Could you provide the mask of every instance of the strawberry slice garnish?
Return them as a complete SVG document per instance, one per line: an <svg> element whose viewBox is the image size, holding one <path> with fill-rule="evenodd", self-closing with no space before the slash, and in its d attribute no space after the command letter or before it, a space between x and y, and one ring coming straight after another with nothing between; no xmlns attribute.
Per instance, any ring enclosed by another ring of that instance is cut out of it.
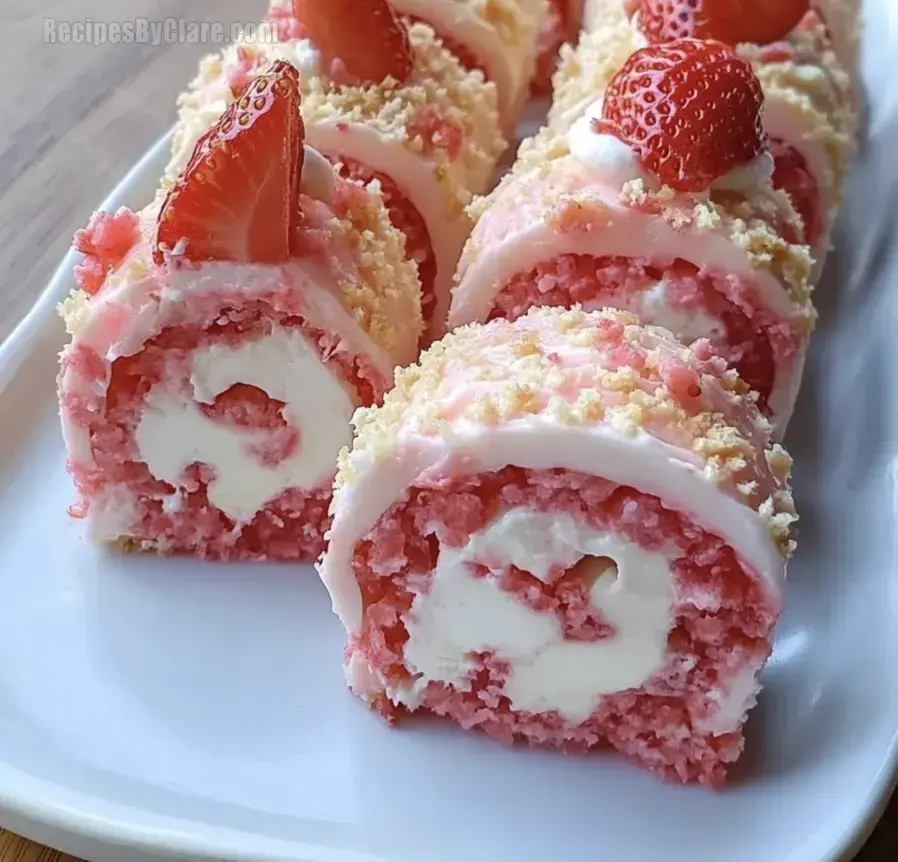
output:
<svg viewBox="0 0 898 862"><path fill-rule="evenodd" d="M288 260L298 217L298 196L304 150L298 73L290 64L280 60L248 84L215 126L198 141L192 158L165 200L159 216L154 259L161 265L166 253L185 243L183 254L188 260L250 262L274 264Z"/></svg>
<svg viewBox="0 0 898 862"><path fill-rule="evenodd" d="M406 28L397 16L387 0L293 0L294 16L301 24L309 38L319 52L330 75L338 81L352 79L364 83L380 83L390 77L401 83L407 80L411 74L414 62Z"/></svg>
<svg viewBox="0 0 898 862"><path fill-rule="evenodd" d="M662 45L652 45L635 52L612 80L605 94L602 119L594 121L594 129L600 133L610 133L629 145L644 166L664 184L683 192L707 190L714 181L730 171L751 161L767 147L767 140L762 121L763 94L761 86L750 65L721 43L685 39Z"/></svg>
<svg viewBox="0 0 898 862"><path fill-rule="evenodd" d="M797 26L810 9L810 0L642 0L639 11L641 28L649 43L662 43L681 38L712 39L731 45L742 43L768 44L782 40Z"/></svg>

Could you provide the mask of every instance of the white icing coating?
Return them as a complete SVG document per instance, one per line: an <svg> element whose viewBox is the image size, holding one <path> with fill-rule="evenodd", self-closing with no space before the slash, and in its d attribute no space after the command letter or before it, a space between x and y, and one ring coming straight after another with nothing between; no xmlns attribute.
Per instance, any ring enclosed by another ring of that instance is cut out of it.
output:
<svg viewBox="0 0 898 862"><path fill-rule="evenodd" d="M670 562L677 555L647 551L612 534L598 531L566 514L549 514L529 509L512 509L472 536L464 549L442 547L428 593L417 595L404 621L410 636L403 653L407 667L416 677L412 690L399 693L401 701L413 706L417 693L433 679L461 685L474 667L469 657L472 652L490 651L512 666L503 690L516 710L539 712L558 710L568 721L583 722L592 713L600 696L641 686L664 665L674 591ZM474 577L470 565L475 562L498 568L514 565L546 581L551 566L566 570L577 564L577 572L592 583L590 594L594 606L617 633L598 642L565 642L560 622L552 613L538 613L513 595L500 589L494 579Z"/></svg>
<svg viewBox="0 0 898 862"><path fill-rule="evenodd" d="M703 471L696 456L640 431L634 436L621 435L604 426L568 426L537 416L489 428L459 420L445 437L425 437L408 428L400 432L395 456L372 462L368 452L358 449L350 455L350 464L360 476L340 491L328 552L320 566L320 574L331 595L334 608L349 632L356 632L361 623L362 603L350 562L356 545L423 472L448 463L463 464L466 473L489 472L512 464L527 469L562 469L583 472L660 497L666 506L684 512L704 528L725 539L766 585L775 600L780 600L785 586L784 563L761 514L725 493Z"/></svg>
<svg viewBox="0 0 898 862"><path fill-rule="evenodd" d="M601 170L584 164L574 187L588 191L607 216L600 230L581 231L575 230L560 231L545 218L512 218L496 240L483 230L490 213L482 217L473 238L477 243L477 254L463 257L456 286L453 292L448 324L450 330L469 323L486 321L500 289L519 273L526 272L541 263L565 255L610 256L637 259L668 260L683 259L703 269L730 274L750 281L769 310L787 322L793 318L794 311L788 292L771 271L753 265L743 249L733 242L728 233L710 228L677 229L664 219L621 204L618 185L606 182ZM807 343L800 344L793 364L777 366L769 405L779 433L785 428L793 410ZM512 184L505 193L511 199L520 192Z"/></svg>
<svg viewBox="0 0 898 862"><path fill-rule="evenodd" d="M197 349L192 356L193 399L167 388L163 381L150 391L135 435L140 456L156 478L179 487L184 469L196 461L209 465L216 473L208 488L209 501L239 523L251 520L257 511L288 488L311 489L332 473L339 449L351 442L350 420L354 407L353 397L345 384L321 361L318 352L298 330L274 329L269 335L236 346L214 345ZM275 466L267 466L249 454L248 447L264 443L271 431L258 429L241 429L206 417L195 402L212 404L215 398L239 382L265 391L273 399L285 402L283 415L288 424L299 431L299 445L294 454Z"/></svg>
<svg viewBox="0 0 898 862"><path fill-rule="evenodd" d="M455 210L441 187L432 162L426 158L414 156L399 138L386 138L366 124L336 121L306 126L306 136L310 144L325 153L357 160L372 170L390 177L419 212L425 222L436 262L434 325L440 330L448 312L451 288L457 262L471 228L471 221L465 213ZM434 336L443 332L434 331Z"/></svg>
<svg viewBox="0 0 898 862"><path fill-rule="evenodd" d="M486 71L488 79L497 85L503 128L507 134L512 134L528 95L536 63L538 34L548 10L545 0L516 0L520 16L520 38L512 43L503 39L499 28L484 15L482 5L468 0L392 0L392 5L399 13L414 16L432 25L439 35L445 35L468 48Z"/></svg>

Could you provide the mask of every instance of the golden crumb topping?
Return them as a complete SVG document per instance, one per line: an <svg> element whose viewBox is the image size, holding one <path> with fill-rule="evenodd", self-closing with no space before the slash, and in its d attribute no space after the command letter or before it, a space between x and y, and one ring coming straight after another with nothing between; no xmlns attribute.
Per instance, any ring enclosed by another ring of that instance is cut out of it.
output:
<svg viewBox="0 0 898 862"><path fill-rule="evenodd" d="M433 166L432 171L449 217L462 217L473 192L481 192L506 147L500 128L497 88L479 72L468 71L439 43L433 30L423 23L410 26L409 37L416 61L410 80L401 84L390 78L381 83L361 86L339 85L320 75L302 76L302 113L310 139L314 145L314 126L361 125L375 132L383 141L396 141L410 153L428 160ZM275 58L291 61L288 43L231 46L220 54L202 59L199 73L179 102L179 120L173 143L172 158L166 174L170 183L187 162L198 139L218 120L235 97L228 82L230 73L242 65L247 75L262 73Z"/></svg>
<svg viewBox="0 0 898 862"><path fill-rule="evenodd" d="M355 251L359 279L343 281L340 286L343 303L349 308L360 327L382 348L394 356L402 343L409 343L408 331L419 333L423 330L420 289L416 265L405 255L405 235L393 226L382 203L379 184L374 180L363 194L347 196L345 210L331 220L329 227L343 235Z"/></svg>
<svg viewBox="0 0 898 862"><path fill-rule="evenodd" d="M788 236L798 236L799 220L787 196L768 185L755 187L748 196L726 192L682 194L639 177L622 183L616 202L609 199L605 177L590 172L570 151L566 138L545 130L534 144L524 149L514 169L490 195L476 200L469 211L478 219L489 209L495 206L501 218L527 207L530 222L538 219L562 232L600 228L616 217L617 204L664 219L673 230L684 232L713 232L725 236L744 253L753 270L770 273L784 288L792 304L791 316L798 327L809 332L816 317L811 302L813 261L809 247L789 241ZM475 260L477 231L466 249L465 260ZM702 261L691 261L700 267Z"/></svg>
<svg viewBox="0 0 898 862"><path fill-rule="evenodd" d="M414 437L439 437L450 443L476 426L486 429L507 423L559 424L576 428L601 427L626 438L647 434L681 450L709 482L762 514L784 556L790 551L789 526L795 515L787 485L791 461L781 447L770 443L770 424L762 418L744 384L719 362L703 361L664 330L639 326L635 315L614 310L586 313L579 309L537 308L513 323L501 320L458 328L428 349L417 364L396 372L394 389L386 396L383 406L358 410L353 420L357 432L353 450L341 453L334 506L339 506L339 491L376 463L402 457L398 450ZM698 394L684 395L682 387L694 386ZM632 358L626 365L619 361L623 354Z"/></svg>
<svg viewBox="0 0 898 862"><path fill-rule="evenodd" d="M91 313L90 302L90 296L84 291L80 289L73 289L68 296L57 305L57 309L65 324L66 330L69 335L76 336L85 329L89 322Z"/></svg>
<svg viewBox="0 0 898 862"><path fill-rule="evenodd" d="M416 61L412 78L402 85L390 79L381 84L358 87L339 86L320 76L307 81L308 91L303 100L303 118L309 124L358 123L373 129L384 139L400 141L411 153L425 156L435 163L434 173L448 198L456 200L459 213L470 200L470 194L494 168L505 148L500 128L496 85L484 81L481 73L466 71L437 39L433 30L425 24L415 24L408 30Z"/></svg>

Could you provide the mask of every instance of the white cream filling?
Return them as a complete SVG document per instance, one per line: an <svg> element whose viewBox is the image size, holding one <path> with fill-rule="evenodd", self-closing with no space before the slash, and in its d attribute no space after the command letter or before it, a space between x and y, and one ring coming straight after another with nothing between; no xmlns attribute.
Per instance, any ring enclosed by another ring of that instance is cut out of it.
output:
<svg viewBox="0 0 898 862"><path fill-rule="evenodd" d="M662 280L649 289L637 294L627 308L639 317L644 323L664 327L688 342L701 338L713 338L725 334L725 327L721 320L698 308L674 308L668 301L667 296L668 284Z"/></svg>
<svg viewBox="0 0 898 862"><path fill-rule="evenodd" d="M512 666L503 690L516 710L537 712L558 711L569 721L582 722L590 716L601 696L641 686L664 665L668 633L672 625L673 580L670 568L676 552L649 552L610 533L599 531L565 514L549 514L530 509L512 509L472 536L464 549L442 547L428 594L418 594L405 620L409 635L404 654L407 667L417 677L412 688L397 697L412 705L428 681L439 680L464 687L467 675L475 668L470 654L489 650ZM495 567L516 566L545 581L552 566L581 566L583 577L594 581L589 592L596 611L617 630L615 636L596 642L566 642L557 616L534 611L513 595L500 589L493 579L474 577L469 565L476 562Z"/></svg>
<svg viewBox="0 0 898 862"><path fill-rule="evenodd" d="M445 438L418 435L412 427L399 431L395 456L374 461L367 450L352 451L349 464L360 474L358 479L340 490L328 550L318 570L331 596L334 608L349 633L358 631L362 623L362 600L350 563L357 543L374 527L379 517L423 474L440 464L465 464L465 473L490 472L511 464L528 469L566 469L596 475L659 497L668 508L684 511L703 528L724 538L764 583L774 601L780 601L785 587L784 560L771 538L767 522L758 512L723 492L694 456L643 432L635 435L619 434L606 426L572 427L538 416L486 429L457 422Z"/></svg>
<svg viewBox="0 0 898 862"><path fill-rule="evenodd" d="M355 405L347 387L320 359L316 350L300 332L276 328L270 335L232 347L217 344L196 350L192 357L191 380L193 399L167 389L163 381L150 391L136 433L137 450L155 478L179 487L185 468L197 461L208 465L216 473L207 490L210 502L236 521L248 522L263 506L289 488L312 488L332 473L340 449L351 442L350 419ZM215 398L239 382L265 391L273 399L284 402L283 418L300 433L299 446L294 454L276 466L266 466L248 452L249 447L263 443L271 431L227 426L206 416L196 403L212 404Z"/></svg>

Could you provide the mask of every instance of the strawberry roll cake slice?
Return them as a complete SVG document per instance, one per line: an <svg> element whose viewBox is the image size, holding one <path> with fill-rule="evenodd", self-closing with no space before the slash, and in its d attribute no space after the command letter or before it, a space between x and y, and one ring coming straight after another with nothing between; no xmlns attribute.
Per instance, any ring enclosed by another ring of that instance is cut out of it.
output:
<svg viewBox="0 0 898 862"><path fill-rule="evenodd" d="M400 372L382 407L357 413L355 446L341 457L332 509L334 519L320 573L347 632L346 671L350 689L391 722L419 709L508 741L516 740L578 752L609 744L663 777L719 787L743 748L743 724L760 688L758 676L770 654L772 631L781 609L794 508L787 482L791 464L741 381L703 344L686 349L664 330L642 327L626 312L536 309L521 319L464 327L431 348L416 366Z"/></svg>
<svg viewBox="0 0 898 862"><path fill-rule="evenodd" d="M805 224L805 239L814 250L816 282L829 249L831 229L840 206L847 172L855 149L858 120L856 101L852 96L852 80L838 56L820 10L806 0L770 0L754 5L737 0L645 0L623 4L620 0L593 0L587 17L590 32L584 35L575 54L568 54L559 78L550 124L560 132L585 113L601 113L596 101L628 53L647 44L659 44L683 37L717 40L735 46L738 54L751 63L765 94L764 119L775 161L774 184L790 195Z"/></svg>
<svg viewBox="0 0 898 862"><path fill-rule="evenodd" d="M530 83L536 69L538 35L548 16L548 0L390 0L392 7L408 22L423 22L432 27L440 41L459 61L465 69L480 72L496 85L503 128L508 138L513 134L529 95ZM294 0L273 0L272 11L277 19L293 13Z"/></svg>
<svg viewBox="0 0 898 862"><path fill-rule="evenodd" d="M203 61L199 75L182 101L169 175L181 170L197 138L217 119L242 86L266 68L273 59L287 59L300 69L306 141L338 166L344 177L362 181L377 180L393 224L405 234L408 255L418 264L424 314L433 334L443 331L453 275L462 246L473 225L465 210L472 194L485 191L505 146L501 133L496 88L479 73L466 70L442 45L428 25L405 26L385 0L297 0L286 15L281 8L275 18L283 39L277 44L236 45Z"/></svg>
<svg viewBox="0 0 898 862"><path fill-rule="evenodd" d="M514 320L534 305L614 307L634 312L643 322L665 326L687 343L703 337L756 391L761 409L782 429L790 416L798 390L808 338L814 319L808 279L812 264L807 247L795 243L801 225L786 196L771 187L772 163L760 120L762 93L749 65L720 43L683 40L668 45L647 47L634 54L608 87L600 120L585 116L546 147L527 150L509 177L481 205L482 213L461 260L450 316L450 327L502 317Z"/></svg>
<svg viewBox="0 0 898 862"><path fill-rule="evenodd" d="M372 192L339 177L323 157L303 143L296 70L277 62L268 73L258 76L198 144L193 157L170 191L142 212L97 213L75 241L84 258L74 273L80 287L61 306L72 340L62 353L59 392L69 469L81 498L72 513L87 519L93 539L131 549L192 553L211 559L312 559L321 553L338 451L351 440L350 418L355 408L376 403L390 384L395 366L414 360L422 322L414 265L405 258L402 237L390 224L383 205Z"/></svg>

